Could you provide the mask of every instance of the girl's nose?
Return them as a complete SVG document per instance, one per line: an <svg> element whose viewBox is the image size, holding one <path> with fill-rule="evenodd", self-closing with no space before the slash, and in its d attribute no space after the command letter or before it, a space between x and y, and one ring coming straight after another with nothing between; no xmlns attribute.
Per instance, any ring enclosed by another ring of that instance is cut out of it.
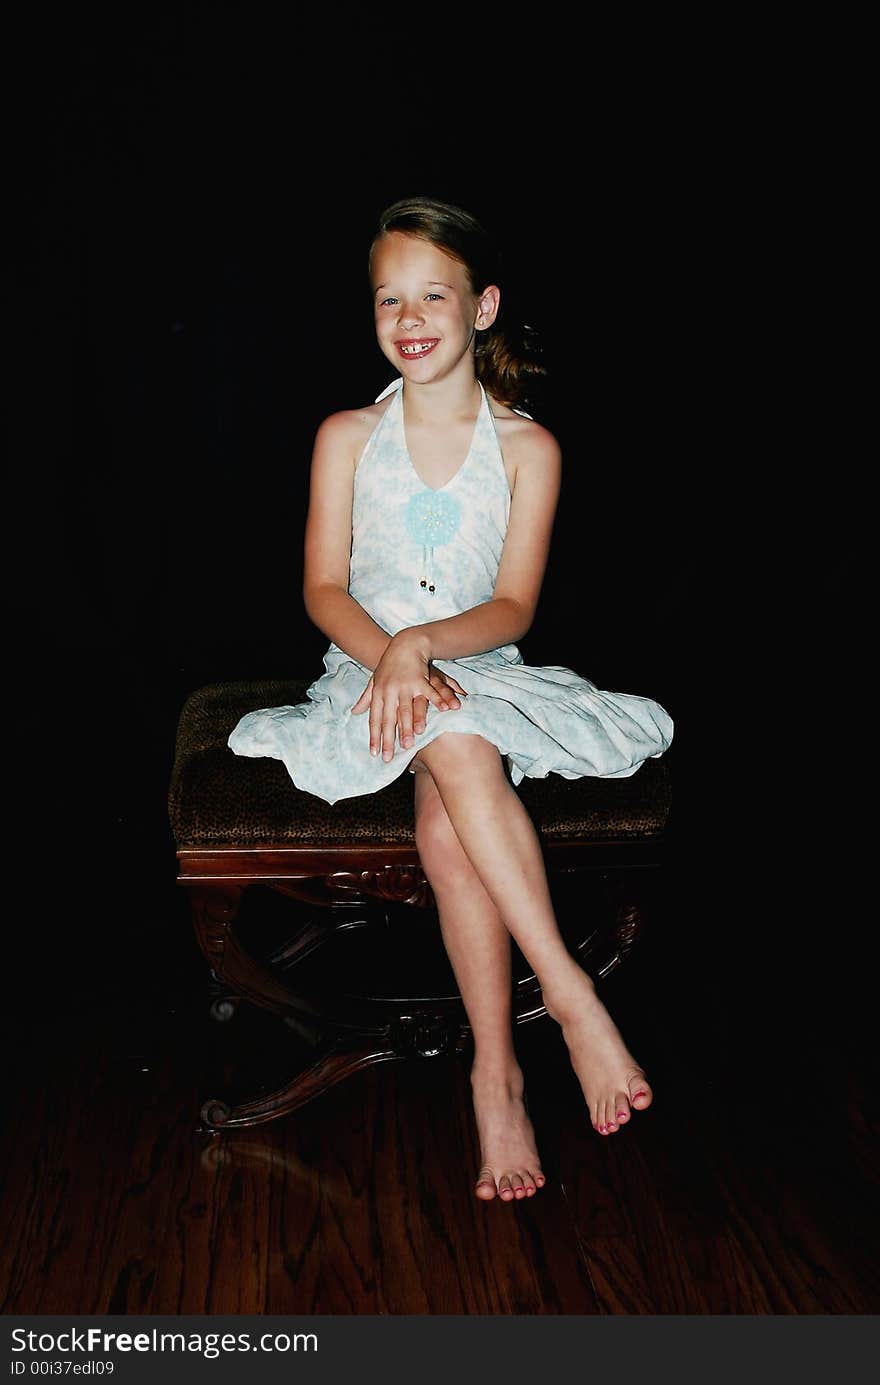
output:
<svg viewBox="0 0 880 1385"><path fill-rule="evenodd" d="M400 326L409 328L414 326L423 320L419 308L409 305L403 305L399 317Z"/></svg>

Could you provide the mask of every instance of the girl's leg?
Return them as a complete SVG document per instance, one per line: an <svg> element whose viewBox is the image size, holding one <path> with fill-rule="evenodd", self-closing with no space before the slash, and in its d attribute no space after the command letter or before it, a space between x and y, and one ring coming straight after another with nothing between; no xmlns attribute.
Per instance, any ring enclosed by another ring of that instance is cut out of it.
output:
<svg viewBox="0 0 880 1385"><path fill-rule="evenodd" d="M532 1127L523 1105L524 1082L512 1040L510 935L459 843L429 771L418 765L415 780L415 837L422 864L435 896L444 944L455 974L472 1031L475 1051L471 1082L482 1161L476 1195L488 1200L499 1194L505 1202L531 1195L544 1183Z"/></svg>
<svg viewBox="0 0 880 1385"><path fill-rule="evenodd" d="M650 1086L595 991L592 981L570 954L559 931L551 901L540 845L532 822L505 774L497 747L478 736L446 732L419 752L419 758L429 770L458 840L486 892L539 979L548 1013L559 1023L596 1129L606 1135L630 1119L631 1109L645 1109L653 1099Z"/></svg>

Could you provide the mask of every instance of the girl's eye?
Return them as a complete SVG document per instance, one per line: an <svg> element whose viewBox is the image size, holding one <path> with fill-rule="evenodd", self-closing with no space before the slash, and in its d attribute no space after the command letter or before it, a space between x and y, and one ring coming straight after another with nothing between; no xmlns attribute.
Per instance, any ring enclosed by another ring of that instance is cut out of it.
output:
<svg viewBox="0 0 880 1385"><path fill-rule="evenodd" d="M390 297L381 301L379 305L381 307L397 301L395 298ZM432 292L424 296L432 298L442 299L442 295L437 294Z"/></svg>

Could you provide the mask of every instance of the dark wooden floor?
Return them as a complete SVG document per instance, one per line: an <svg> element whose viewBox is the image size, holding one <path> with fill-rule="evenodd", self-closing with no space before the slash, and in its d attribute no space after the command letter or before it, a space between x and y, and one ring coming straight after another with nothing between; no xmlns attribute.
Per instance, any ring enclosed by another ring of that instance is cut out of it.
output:
<svg viewBox="0 0 880 1385"><path fill-rule="evenodd" d="M207 1097L252 1094L259 1078L282 1080L303 1062L296 1035L268 1015L243 1010L225 1026L208 1017L207 974L179 887L165 803L177 712L186 690L223 676L224 669L180 669L179 684L138 682L138 667L81 667L64 691L65 720L90 726L100 710L103 742L120 753L84 756L70 749L52 767L52 820L46 825L47 775L33 773L31 755L57 721L56 683L47 673L44 698L17 710L22 768L9 847L20 890L4 927L4 1073L0 1151L0 1309L3 1313L710 1314L855 1314L880 1312L876 1004L859 928L873 893L849 846L846 815L835 838L830 796L811 777L739 775L732 755L703 765L705 715L678 752L671 858L654 924L602 993L655 1088L654 1106L608 1140L593 1133L558 1030L546 1019L516 1031L547 1182L528 1202L481 1204L471 1193L478 1162L464 1060L435 1059L373 1068L352 1078L284 1121L214 1140L197 1135L198 1108ZM93 688L113 691L96 711Z"/></svg>
<svg viewBox="0 0 880 1385"><path fill-rule="evenodd" d="M271 1017L244 1009L225 1026L208 1019L205 969L191 937L182 893L168 883L140 895L123 873L106 893L119 913L116 934L107 918L95 958L78 946L38 1002L21 993L8 1004L0 1204L0 1304L4 1313L576 1314L854 1314L880 1311L876 1073L859 1032L825 1018L821 994L804 994L816 977L787 969L788 1004L774 972L760 985L709 936L706 898L673 887L649 937L605 986L605 999L656 1087L654 1107L610 1139L593 1134L557 1029L547 1020L520 1028L517 1038L548 1183L532 1200L512 1205L478 1203L470 1190L478 1162L469 1102L466 1060L444 1058L381 1066L357 1075L284 1121L214 1140L195 1133L200 1101L296 1064L295 1037ZM40 926L40 892L30 894L32 931ZM84 909L81 893L71 885L70 909ZM88 907L76 927L88 932Z"/></svg>

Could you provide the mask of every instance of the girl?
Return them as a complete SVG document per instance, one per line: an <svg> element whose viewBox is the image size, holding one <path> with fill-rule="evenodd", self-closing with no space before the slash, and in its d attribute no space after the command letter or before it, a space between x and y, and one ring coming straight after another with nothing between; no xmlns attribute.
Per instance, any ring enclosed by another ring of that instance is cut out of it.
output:
<svg viewBox="0 0 880 1385"><path fill-rule="evenodd" d="M329 801L376 791L407 769L414 774L415 840L435 896L444 941L471 1026L475 1048L471 1083L482 1161L475 1192L480 1199L521 1200L545 1184L511 1035L511 934L538 978L548 1013L560 1025L596 1131L608 1135L652 1102L652 1090L582 968L567 950L554 917L539 840L515 789L525 775L627 777L670 745L674 725L662 706L644 697L604 692L566 667L526 667L515 643L528 633L538 601L560 487L560 449L554 436L520 408L540 367L504 321L492 244L477 220L457 207L422 196L395 203L383 213L370 247L369 270L378 345L399 375L371 406L330 414L316 432L305 543L304 600L309 618L332 642L305 704L254 711L242 718L228 742L236 754L282 759L297 787Z"/></svg>

